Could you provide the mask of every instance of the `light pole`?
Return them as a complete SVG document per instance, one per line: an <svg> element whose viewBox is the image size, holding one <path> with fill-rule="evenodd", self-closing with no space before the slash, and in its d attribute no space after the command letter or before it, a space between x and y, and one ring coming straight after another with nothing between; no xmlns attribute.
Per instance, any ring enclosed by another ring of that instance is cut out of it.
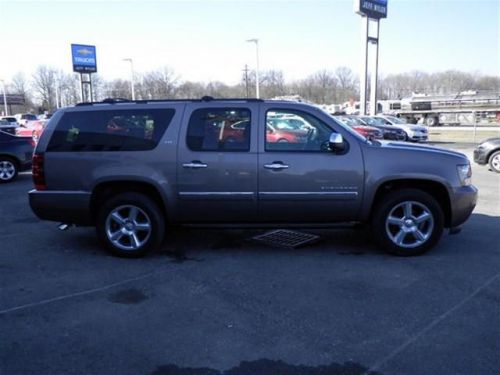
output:
<svg viewBox="0 0 500 375"><path fill-rule="evenodd" d="M2 82L3 95L3 99L4 107L5 116L8 116L8 110L6 96L5 81L2 79L0 79L0 82Z"/></svg>
<svg viewBox="0 0 500 375"><path fill-rule="evenodd" d="M130 58L124 58L123 61L126 61L130 63L131 75L131 90L132 100L135 100L135 96L134 79L134 75L133 60Z"/></svg>
<svg viewBox="0 0 500 375"><path fill-rule="evenodd" d="M259 44L258 45L259 40L255 38L251 39L246 40L246 41L251 43L255 43L256 49L256 96L257 100L260 96L259 93L259 46L258 48Z"/></svg>

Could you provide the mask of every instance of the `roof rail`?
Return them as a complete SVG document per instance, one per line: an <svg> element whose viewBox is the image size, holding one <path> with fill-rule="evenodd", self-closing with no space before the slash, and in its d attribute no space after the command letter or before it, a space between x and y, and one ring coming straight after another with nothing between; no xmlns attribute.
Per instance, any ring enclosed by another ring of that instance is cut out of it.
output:
<svg viewBox="0 0 500 375"><path fill-rule="evenodd" d="M106 104L129 103L143 104L148 103L173 102L199 102L222 101L235 101L258 102L263 102L263 99L251 98L214 98L210 96L204 96L200 99L149 99L133 100L122 98L107 98L99 102L87 102L77 103L76 106L88 106L98 104Z"/></svg>

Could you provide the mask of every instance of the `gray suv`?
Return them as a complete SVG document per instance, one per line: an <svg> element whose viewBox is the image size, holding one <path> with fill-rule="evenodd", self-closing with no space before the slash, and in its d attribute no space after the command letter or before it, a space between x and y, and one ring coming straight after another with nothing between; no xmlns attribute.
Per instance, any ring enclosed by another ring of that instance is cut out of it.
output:
<svg viewBox="0 0 500 375"><path fill-rule="evenodd" d="M281 101L230 99L221 100L205 97L199 100L125 101L108 100L98 103L85 103L58 111L49 122L37 146L33 161L33 176L35 187L29 194L31 208L39 218L71 224L96 227L98 238L115 255L135 257L161 245L166 232L177 225L272 226L332 224L342 222L370 224L376 241L385 250L400 255L416 255L425 252L437 243L445 228L456 229L470 216L476 204L477 190L471 183L471 166L464 154L426 146L384 141L369 141L316 107L300 103ZM300 120L301 127L273 126L278 119Z"/></svg>

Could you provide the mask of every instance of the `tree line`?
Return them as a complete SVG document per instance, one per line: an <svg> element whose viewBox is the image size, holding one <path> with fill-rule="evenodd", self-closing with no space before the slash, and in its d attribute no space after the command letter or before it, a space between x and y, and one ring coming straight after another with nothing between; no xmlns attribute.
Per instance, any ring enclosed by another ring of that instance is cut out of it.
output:
<svg viewBox="0 0 500 375"><path fill-rule="evenodd" d="M340 67L334 70L320 70L303 79L292 81L287 81L282 71L273 69L259 72L259 82L261 98L269 98L291 95L298 95L305 100L319 104L339 104L359 97L359 77L349 67ZM255 97L255 71L249 71L242 74L241 81L233 86L217 81L205 83L184 80L170 67L166 66L149 72L135 74L134 78L136 99L161 99L200 98L207 95L218 98ZM433 94L454 94L466 90L494 90L500 93L500 77L451 70L443 72L429 73L419 71L379 76L378 99L399 99L409 96L415 92ZM48 66L38 66L31 77L19 72L7 84L7 93L24 95L26 104L22 110L35 112L52 111L56 108L75 104L81 101L79 76L74 73L67 73ZM106 80L98 74L92 74L93 98L98 101L108 98L131 98L130 80L124 79Z"/></svg>

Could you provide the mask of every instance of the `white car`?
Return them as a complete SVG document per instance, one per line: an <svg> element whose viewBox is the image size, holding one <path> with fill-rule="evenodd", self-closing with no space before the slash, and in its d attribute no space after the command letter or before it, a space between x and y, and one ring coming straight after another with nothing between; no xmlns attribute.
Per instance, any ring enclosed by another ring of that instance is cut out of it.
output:
<svg viewBox="0 0 500 375"><path fill-rule="evenodd" d="M25 113L27 114L17 114L14 116L16 119L19 125L25 127L29 121L35 121L37 120L37 116L33 114Z"/></svg>
<svg viewBox="0 0 500 375"><path fill-rule="evenodd" d="M379 115L372 117L379 120L384 125L391 125L399 128L405 131L407 135L407 140L418 142L423 142L428 140L428 130L425 126L412 124L407 123L405 119L399 118L394 116L384 115Z"/></svg>

